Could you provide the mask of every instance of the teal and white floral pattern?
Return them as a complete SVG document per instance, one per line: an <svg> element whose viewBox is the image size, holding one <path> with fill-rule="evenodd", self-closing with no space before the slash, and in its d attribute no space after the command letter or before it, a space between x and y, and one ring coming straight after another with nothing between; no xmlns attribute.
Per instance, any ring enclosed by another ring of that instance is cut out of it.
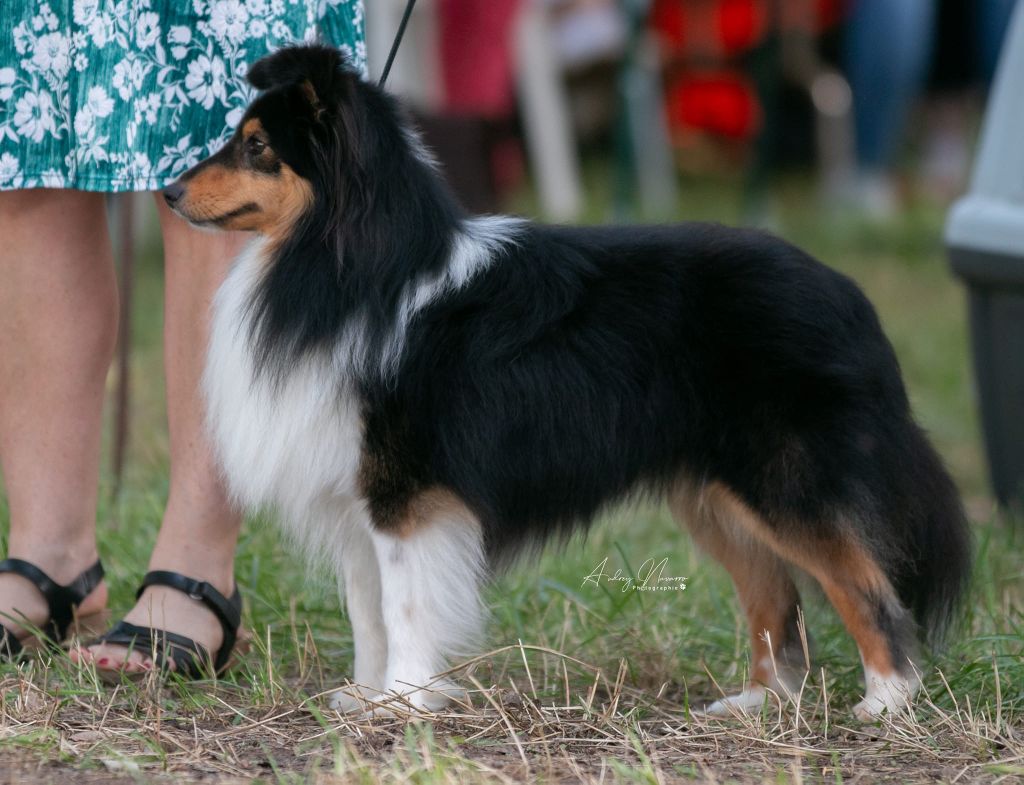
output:
<svg viewBox="0 0 1024 785"><path fill-rule="evenodd" d="M359 69L366 70L362 0L52 0L48 2L0 1L0 190L39 187L57 187L99 191L158 190L226 142L254 93L244 79L249 64L285 43L318 40L340 47Z"/></svg>

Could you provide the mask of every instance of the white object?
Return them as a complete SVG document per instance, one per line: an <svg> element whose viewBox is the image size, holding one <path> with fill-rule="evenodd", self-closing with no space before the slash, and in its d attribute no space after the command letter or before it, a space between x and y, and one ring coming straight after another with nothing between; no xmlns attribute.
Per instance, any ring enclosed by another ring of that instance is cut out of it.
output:
<svg viewBox="0 0 1024 785"><path fill-rule="evenodd" d="M675 165L667 121L663 107L663 95L657 46L651 37L645 36L639 43L634 61L626 66L623 77L625 101L624 108L627 117L635 178L642 216L648 219L670 220L675 217L678 205L678 192Z"/></svg>
<svg viewBox="0 0 1024 785"><path fill-rule="evenodd" d="M625 20L612 3L586 5L566 15L554 24L552 39L564 69L580 68L602 60L620 57L626 46L627 33Z"/></svg>
<svg viewBox="0 0 1024 785"><path fill-rule="evenodd" d="M973 174L969 194L954 205L946 226L946 242L948 246L1024 259L1024 133L1024 2L1017 6L1006 38L997 77L983 125L980 149Z"/></svg>
<svg viewBox="0 0 1024 785"><path fill-rule="evenodd" d="M439 51L440 47L436 0L418 0L412 14L410 22L387 82L388 91L400 96L414 106L427 111L439 109L444 101ZM376 83L382 71L406 6L406 0L369 0L365 3L368 68L370 78Z"/></svg>
<svg viewBox="0 0 1024 785"><path fill-rule="evenodd" d="M554 45L546 9L534 0L524 3L515 29L515 63L520 104L526 133L526 142L543 212L550 221L569 221L579 217L583 205L583 192L579 164L562 70Z"/></svg>

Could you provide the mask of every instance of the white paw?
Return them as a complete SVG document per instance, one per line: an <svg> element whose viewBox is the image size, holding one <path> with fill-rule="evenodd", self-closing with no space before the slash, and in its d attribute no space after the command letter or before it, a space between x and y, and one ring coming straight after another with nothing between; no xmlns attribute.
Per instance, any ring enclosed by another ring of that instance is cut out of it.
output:
<svg viewBox="0 0 1024 785"><path fill-rule="evenodd" d="M364 720L383 719L407 716L414 716L419 713L414 707L404 702L393 694L378 693L367 697L359 702L358 709L350 712L356 719Z"/></svg>
<svg viewBox="0 0 1024 785"><path fill-rule="evenodd" d="M331 707L350 714L356 714L365 719L392 717L414 716L438 712L450 706L453 702L465 699L465 690L451 682L441 682L422 688L411 688L406 685L395 685L393 690L374 694L364 692L353 695L349 687L333 693L331 699Z"/></svg>
<svg viewBox="0 0 1024 785"><path fill-rule="evenodd" d="M727 717L760 710L769 694L768 690L762 686L752 686L735 695L729 696L715 702L704 709L703 713L708 716L719 717Z"/></svg>
<svg viewBox="0 0 1024 785"><path fill-rule="evenodd" d="M895 713L910 706L913 698L920 686L920 682L916 675L908 678L895 673L886 677L869 670L866 674L867 689L864 699L853 707L854 716L860 721L871 721L885 712Z"/></svg>
<svg viewBox="0 0 1024 785"><path fill-rule="evenodd" d="M352 713L365 710L367 706L366 700L371 696L375 695L376 691L356 685L348 685L329 694L329 705L331 709L344 713Z"/></svg>
<svg viewBox="0 0 1024 785"><path fill-rule="evenodd" d="M752 683L740 693L719 700L706 707L703 713L708 716L726 717L744 713L759 712L764 705L766 698L770 698L776 705L789 700L798 692L802 677L795 669L779 666L767 683L757 682ZM760 665L764 668L774 668L770 660L766 660Z"/></svg>
<svg viewBox="0 0 1024 785"><path fill-rule="evenodd" d="M465 701L466 693L463 688L450 681L443 680L433 682L421 688L411 687L407 684L394 684L388 692L392 695L399 695L401 702L420 711L433 712L440 711L446 708L456 701Z"/></svg>

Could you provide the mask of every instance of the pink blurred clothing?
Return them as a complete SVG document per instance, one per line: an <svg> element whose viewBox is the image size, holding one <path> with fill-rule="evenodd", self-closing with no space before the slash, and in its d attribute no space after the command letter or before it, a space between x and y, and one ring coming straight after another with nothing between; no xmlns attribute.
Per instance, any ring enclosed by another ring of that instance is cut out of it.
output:
<svg viewBox="0 0 1024 785"><path fill-rule="evenodd" d="M515 103L512 39L516 15L522 0L439 0L438 7L441 47L441 67L444 85L444 110L449 113L491 118L507 117L513 111Z"/></svg>

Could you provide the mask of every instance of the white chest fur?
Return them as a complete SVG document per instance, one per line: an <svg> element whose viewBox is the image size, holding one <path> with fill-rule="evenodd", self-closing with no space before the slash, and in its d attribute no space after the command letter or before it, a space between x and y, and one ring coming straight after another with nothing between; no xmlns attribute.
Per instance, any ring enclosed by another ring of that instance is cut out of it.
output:
<svg viewBox="0 0 1024 785"><path fill-rule="evenodd" d="M359 501L356 481L361 453L362 434L358 399L345 388L354 371L383 378L394 372L402 355L407 328L419 310L463 286L495 260L502 247L513 242L524 225L520 220L495 216L467 219L453 239L451 256L441 272L410 281L403 292L391 330L381 352L370 352L356 321L331 353L304 360L281 378L256 373L250 337L251 301L265 263L266 245L257 240L239 257L215 298L210 343L204 380L208 422L217 455L234 498L247 509L275 508L286 528L310 549L319 547L313 530Z"/></svg>
<svg viewBox="0 0 1024 785"><path fill-rule="evenodd" d="M308 529L321 509L350 503L355 495L361 440L358 400L344 390L344 377L329 358L305 360L277 381L255 371L250 336L250 299L262 267L264 245L257 241L238 259L214 300L210 345L204 379L208 424L215 450L232 495L246 509L274 508L280 515L282 524L302 541L308 540Z"/></svg>

